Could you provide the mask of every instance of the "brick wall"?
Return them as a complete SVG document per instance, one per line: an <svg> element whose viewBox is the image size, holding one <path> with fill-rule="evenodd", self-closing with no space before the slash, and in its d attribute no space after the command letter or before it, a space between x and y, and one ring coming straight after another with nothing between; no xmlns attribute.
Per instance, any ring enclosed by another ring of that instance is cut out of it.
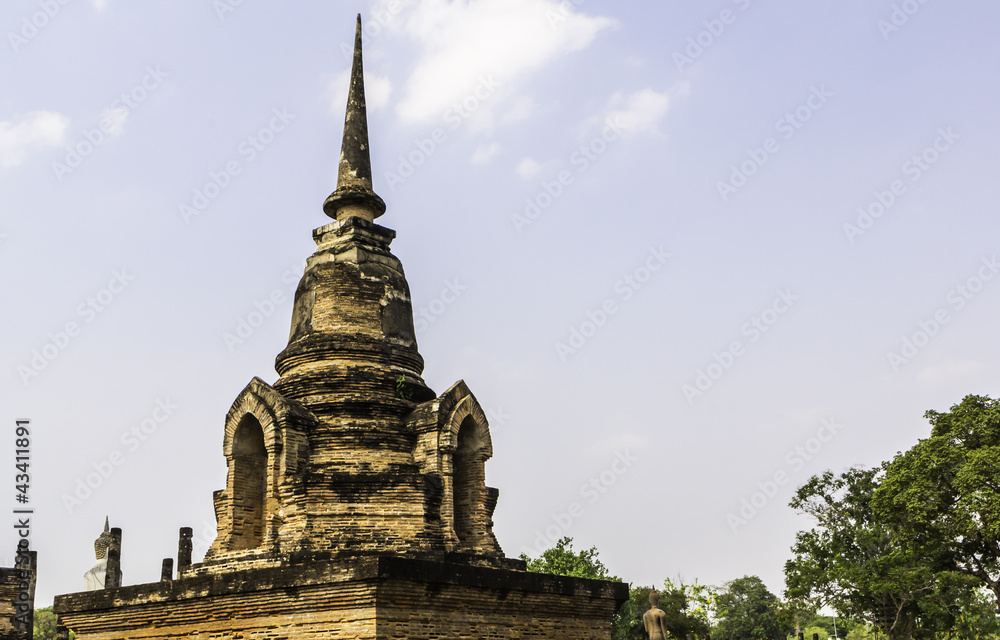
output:
<svg viewBox="0 0 1000 640"><path fill-rule="evenodd" d="M193 577L169 582L58 596L54 607L63 625L76 631L78 640L118 640L190 638L226 640L241 638L284 640L338 638L437 640L461 638L516 638L604 640L610 639L610 617L629 592L624 584L410 559L382 557L231 572L224 580L214 576Z"/></svg>
<svg viewBox="0 0 1000 640"><path fill-rule="evenodd" d="M35 553L31 551L31 567L22 569L16 568L0 568L0 638L7 640L27 640L31 638L34 603L35 579Z"/></svg>

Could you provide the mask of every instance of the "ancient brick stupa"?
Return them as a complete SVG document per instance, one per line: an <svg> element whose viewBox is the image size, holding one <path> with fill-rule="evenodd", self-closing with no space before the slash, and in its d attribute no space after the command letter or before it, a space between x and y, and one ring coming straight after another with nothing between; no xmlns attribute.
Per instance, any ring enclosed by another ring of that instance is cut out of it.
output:
<svg viewBox="0 0 1000 640"><path fill-rule="evenodd" d="M629 593L625 584L528 573L522 561L506 558L491 529L498 491L485 485L485 462L493 455L488 422L479 402L461 380L438 397L422 380L423 361L417 349L409 291L400 262L388 249L396 233L373 222L385 212L385 204L372 188L363 79L359 15L337 187L322 208L335 221L313 231L317 247L297 288L288 345L275 359L279 378L273 386L255 377L237 397L225 419L223 450L228 467L227 486L213 495L219 531L203 562L190 564L190 529L182 529L175 577L167 559L162 582L129 586L110 583L102 590L58 596L54 602L63 635L72 628L78 640L96 638L610 638L610 617Z"/></svg>

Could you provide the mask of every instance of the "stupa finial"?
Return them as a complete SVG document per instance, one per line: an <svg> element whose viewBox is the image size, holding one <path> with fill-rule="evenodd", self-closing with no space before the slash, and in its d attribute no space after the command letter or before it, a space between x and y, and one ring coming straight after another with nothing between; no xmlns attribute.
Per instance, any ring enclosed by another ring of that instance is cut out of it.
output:
<svg viewBox="0 0 1000 640"><path fill-rule="evenodd" d="M323 208L327 216L340 220L356 216L371 220L385 213L385 202L373 191L363 72L361 15L358 14L357 20L354 55L347 104L343 138L339 164L337 189L326 199Z"/></svg>

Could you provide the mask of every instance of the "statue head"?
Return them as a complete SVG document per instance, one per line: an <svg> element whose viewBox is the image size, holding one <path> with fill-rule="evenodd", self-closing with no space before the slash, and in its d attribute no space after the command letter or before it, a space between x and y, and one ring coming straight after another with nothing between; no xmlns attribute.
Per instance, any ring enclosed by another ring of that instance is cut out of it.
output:
<svg viewBox="0 0 1000 640"><path fill-rule="evenodd" d="M649 596L649 601L652 608L658 608L659 600L659 595L655 589L650 591Z"/></svg>
<svg viewBox="0 0 1000 640"><path fill-rule="evenodd" d="M105 558L111 541L111 536L109 528L109 521L107 515L104 530L95 541L94 544L96 559L100 560Z"/></svg>

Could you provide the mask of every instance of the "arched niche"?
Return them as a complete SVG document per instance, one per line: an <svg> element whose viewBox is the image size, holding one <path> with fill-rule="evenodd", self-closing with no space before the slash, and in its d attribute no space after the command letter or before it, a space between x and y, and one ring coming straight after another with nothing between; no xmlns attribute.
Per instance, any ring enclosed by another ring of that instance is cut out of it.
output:
<svg viewBox="0 0 1000 640"><path fill-rule="evenodd" d="M458 402L449 417L447 429L451 445L449 449L451 473L449 486L451 502L450 519L455 541L460 549L473 549L479 546L481 540L487 533L489 516L486 512L485 462L492 456L492 446L486 416L470 393Z"/></svg>
<svg viewBox="0 0 1000 640"><path fill-rule="evenodd" d="M485 460L481 454L483 443L474 417L470 414L462 421L457 435L456 446L453 456L453 499L454 531L461 544L469 544L475 531L477 506L481 500L482 490L485 486Z"/></svg>
<svg viewBox="0 0 1000 640"><path fill-rule="evenodd" d="M267 454L262 426L254 415L248 413L240 421L233 436L232 447L232 485L230 550L250 549L261 545L264 537L267 476Z"/></svg>

